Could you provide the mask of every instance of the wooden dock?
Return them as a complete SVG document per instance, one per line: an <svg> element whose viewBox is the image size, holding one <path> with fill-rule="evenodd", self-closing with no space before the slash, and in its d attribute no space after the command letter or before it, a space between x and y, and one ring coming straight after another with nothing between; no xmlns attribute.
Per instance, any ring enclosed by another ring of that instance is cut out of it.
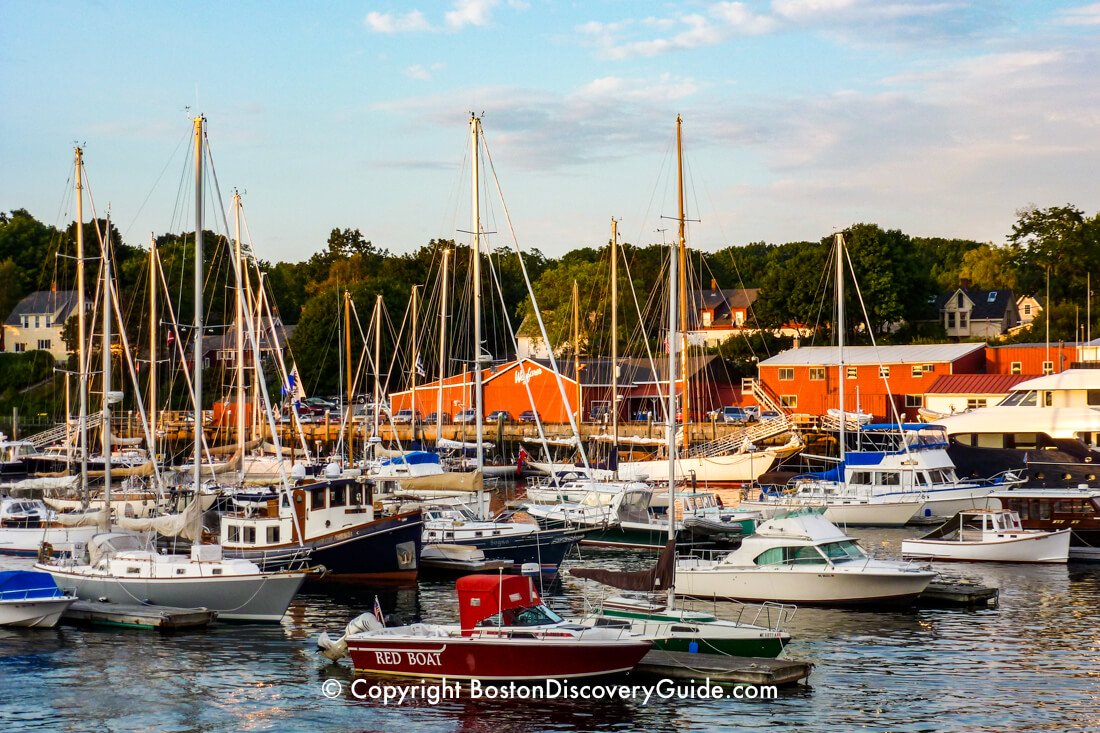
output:
<svg viewBox="0 0 1100 733"><path fill-rule="evenodd" d="M200 628L207 626L215 620L217 612L202 608L182 608L152 605L124 604L78 600L62 615L62 621L72 624L101 625L129 628L151 629L166 631Z"/></svg>
<svg viewBox="0 0 1100 733"><path fill-rule="evenodd" d="M814 667L810 663L779 659L744 657L651 650L635 668L635 672L655 676L678 679L709 680L713 683L724 684L770 685L782 686L795 684L807 678Z"/></svg>
<svg viewBox="0 0 1100 733"><path fill-rule="evenodd" d="M999 600L999 589L968 583L933 582L918 598L916 604L926 607L944 607L951 606L974 607L991 605L996 606Z"/></svg>

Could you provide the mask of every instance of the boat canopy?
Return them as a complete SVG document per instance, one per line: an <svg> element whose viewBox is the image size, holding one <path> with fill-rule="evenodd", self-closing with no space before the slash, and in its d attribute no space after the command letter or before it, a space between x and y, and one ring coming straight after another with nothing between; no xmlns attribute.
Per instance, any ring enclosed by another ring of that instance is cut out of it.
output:
<svg viewBox="0 0 1100 733"><path fill-rule="evenodd" d="M0 571L0 600L12 600L43 599L59 597L63 595L51 574L45 572L17 570L10 571Z"/></svg>
<svg viewBox="0 0 1100 733"><path fill-rule="evenodd" d="M456 585L460 607L460 622L462 633L467 636L482 621L504 611L540 605L542 602L529 577L516 575L472 575L459 578Z"/></svg>
<svg viewBox="0 0 1100 733"><path fill-rule="evenodd" d="M425 451L412 451L403 455L390 458L383 461L381 465L409 465L440 464L440 458L438 454Z"/></svg>
<svg viewBox="0 0 1100 733"><path fill-rule="evenodd" d="M813 480L835 482L843 481L845 477L844 473L845 467L845 463L841 463L825 471L802 473L791 478L791 481L802 480Z"/></svg>
<svg viewBox="0 0 1100 733"><path fill-rule="evenodd" d="M866 432L879 431L896 431L900 429L908 431L944 430L943 426L935 423L900 423L881 423L870 423L860 427L860 430Z"/></svg>

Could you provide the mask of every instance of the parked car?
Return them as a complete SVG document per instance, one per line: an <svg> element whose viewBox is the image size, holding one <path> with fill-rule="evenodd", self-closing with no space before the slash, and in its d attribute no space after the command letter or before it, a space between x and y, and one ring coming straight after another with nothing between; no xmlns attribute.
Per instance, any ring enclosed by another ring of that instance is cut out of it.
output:
<svg viewBox="0 0 1100 733"><path fill-rule="evenodd" d="M774 418L779 417L781 413L775 410L765 410L758 415L758 420L766 420Z"/></svg>
<svg viewBox="0 0 1100 733"><path fill-rule="evenodd" d="M522 412L519 416L518 422L523 423L530 423L541 422L541 417L537 411L530 410Z"/></svg>
<svg viewBox="0 0 1100 733"><path fill-rule="evenodd" d="M338 408L338 402L333 401L318 397L309 397L302 400L300 404L321 409L326 411L334 408Z"/></svg>
<svg viewBox="0 0 1100 733"><path fill-rule="evenodd" d="M729 424L747 424L753 422L755 418L752 413L744 408L736 406L724 406L718 418L719 421Z"/></svg>
<svg viewBox="0 0 1100 733"><path fill-rule="evenodd" d="M446 412L431 412L425 421L428 424L434 424L438 423L447 424L452 424L452 419L450 414Z"/></svg>
<svg viewBox="0 0 1100 733"><path fill-rule="evenodd" d="M412 409L402 409L393 415L392 420L392 424L409 424L413 422L414 412ZM415 418L417 422L423 422L422 417L419 411L415 411Z"/></svg>
<svg viewBox="0 0 1100 733"><path fill-rule="evenodd" d="M505 410L495 410L487 416L486 420L492 422L497 422L502 421L507 423L515 420L509 411Z"/></svg>
<svg viewBox="0 0 1100 733"><path fill-rule="evenodd" d="M476 422L476 411L473 409L464 409L455 415L454 422L459 424Z"/></svg>

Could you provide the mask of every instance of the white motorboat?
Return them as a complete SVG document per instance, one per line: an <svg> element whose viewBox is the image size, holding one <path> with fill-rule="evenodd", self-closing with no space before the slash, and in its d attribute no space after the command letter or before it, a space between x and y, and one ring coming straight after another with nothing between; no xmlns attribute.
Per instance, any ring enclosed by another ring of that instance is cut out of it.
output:
<svg viewBox="0 0 1100 733"><path fill-rule="evenodd" d="M1069 528L1048 531L1023 529L1019 515L1013 510L972 510L960 512L932 532L921 538L902 541L902 556L909 558L927 560L991 562L1063 563L1068 561L1071 532Z"/></svg>
<svg viewBox="0 0 1100 733"><path fill-rule="evenodd" d="M57 624L62 614L77 600L75 596L65 593L58 588L53 578L47 572L14 571L0 571L0 626L12 626L50 628Z"/></svg>
<svg viewBox="0 0 1100 733"><path fill-rule="evenodd" d="M57 521L57 515L40 500L0 497L0 554L31 556L71 553L77 546L88 542L97 531L94 526L88 527L67 526Z"/></svg>
<svg viewBox="0 0 1100 733"><path fill-rule="evenodd" d="M771 519L758 526L756 533L744 539L740 548L718 559L692 557L680 559L676 566L675 593L689 597L827 605L847 605L901 602L913 599L925 590L937 574L911 564L871 559L854 540L817 513L805 512Z"/></svg>

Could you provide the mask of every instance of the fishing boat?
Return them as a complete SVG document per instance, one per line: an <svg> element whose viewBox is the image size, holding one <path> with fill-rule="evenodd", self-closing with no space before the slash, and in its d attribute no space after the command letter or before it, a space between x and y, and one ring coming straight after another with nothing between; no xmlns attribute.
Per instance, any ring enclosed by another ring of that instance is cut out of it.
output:
<svg viewBox="0 0 1100 733"><path fill-rule="evenodd" d="M675 590L678 595L700 598L824 605L857 605L904 602L916 598L936 578L936 573L912 564L872 559L854 540L816 512L809 511L773 518L760 524L754 534L745 538L737 550L717 558L691 557L680 559L676 567Z"/></svg>
<svg viewBox="0 0 1100 733"><path fill-rule="evenodd" d="M542 603L530 577L513 575L470 575L457 580L460 624L456 625L417 624L387 628L365 615L369 629L347 634L335 643L323 636L318 645L339 655L346 649L356 672L380 675L397 675L417 678L476 679L490 681L569 679L629 672L651 648L652 642L619 630L594 628L568 623Z"/></svg>
<svg viewBox="0 0 1100 733"><path fill-rule="evenodd" d="M77 600L75 596L64 592L58 588L52 576L43 572L11 570L12 571L0 571L0 626L12 626L50 628L57 624L62 614Z"/></svg>
<svg viewBox="0 0 1100 733"><path fill-rule="evenodd" d="M1071 530L1069 558L1075 560L1100 561L1100 490L1083 485L1075 488L1050 488L1010 487L990 495L991 505L1018 512L1023 529L1054 530L1067 528Z"/></svg>
<svg viewBox="0 0 1100 733"><path fill-rule="evenodd" d="M70 553L78 546L88 542L97 531L95 527L78 527L68 526L58 521L57 516L42 500L23 499L1 496L0 501L0 554L28 556L47 556L55 554Z"/></svg>
<svg viewBox="0 0 1100 733"><path fill-rule="evenodd" d="M1071 530L1067 528L1055 530L1024 530L1017 512L1007 510L971 510L960 512L930 533L918 539L904 540L901 547L903 557L921 560L989 562L1051 563L1064 563L1068 560Z"/></svg>

